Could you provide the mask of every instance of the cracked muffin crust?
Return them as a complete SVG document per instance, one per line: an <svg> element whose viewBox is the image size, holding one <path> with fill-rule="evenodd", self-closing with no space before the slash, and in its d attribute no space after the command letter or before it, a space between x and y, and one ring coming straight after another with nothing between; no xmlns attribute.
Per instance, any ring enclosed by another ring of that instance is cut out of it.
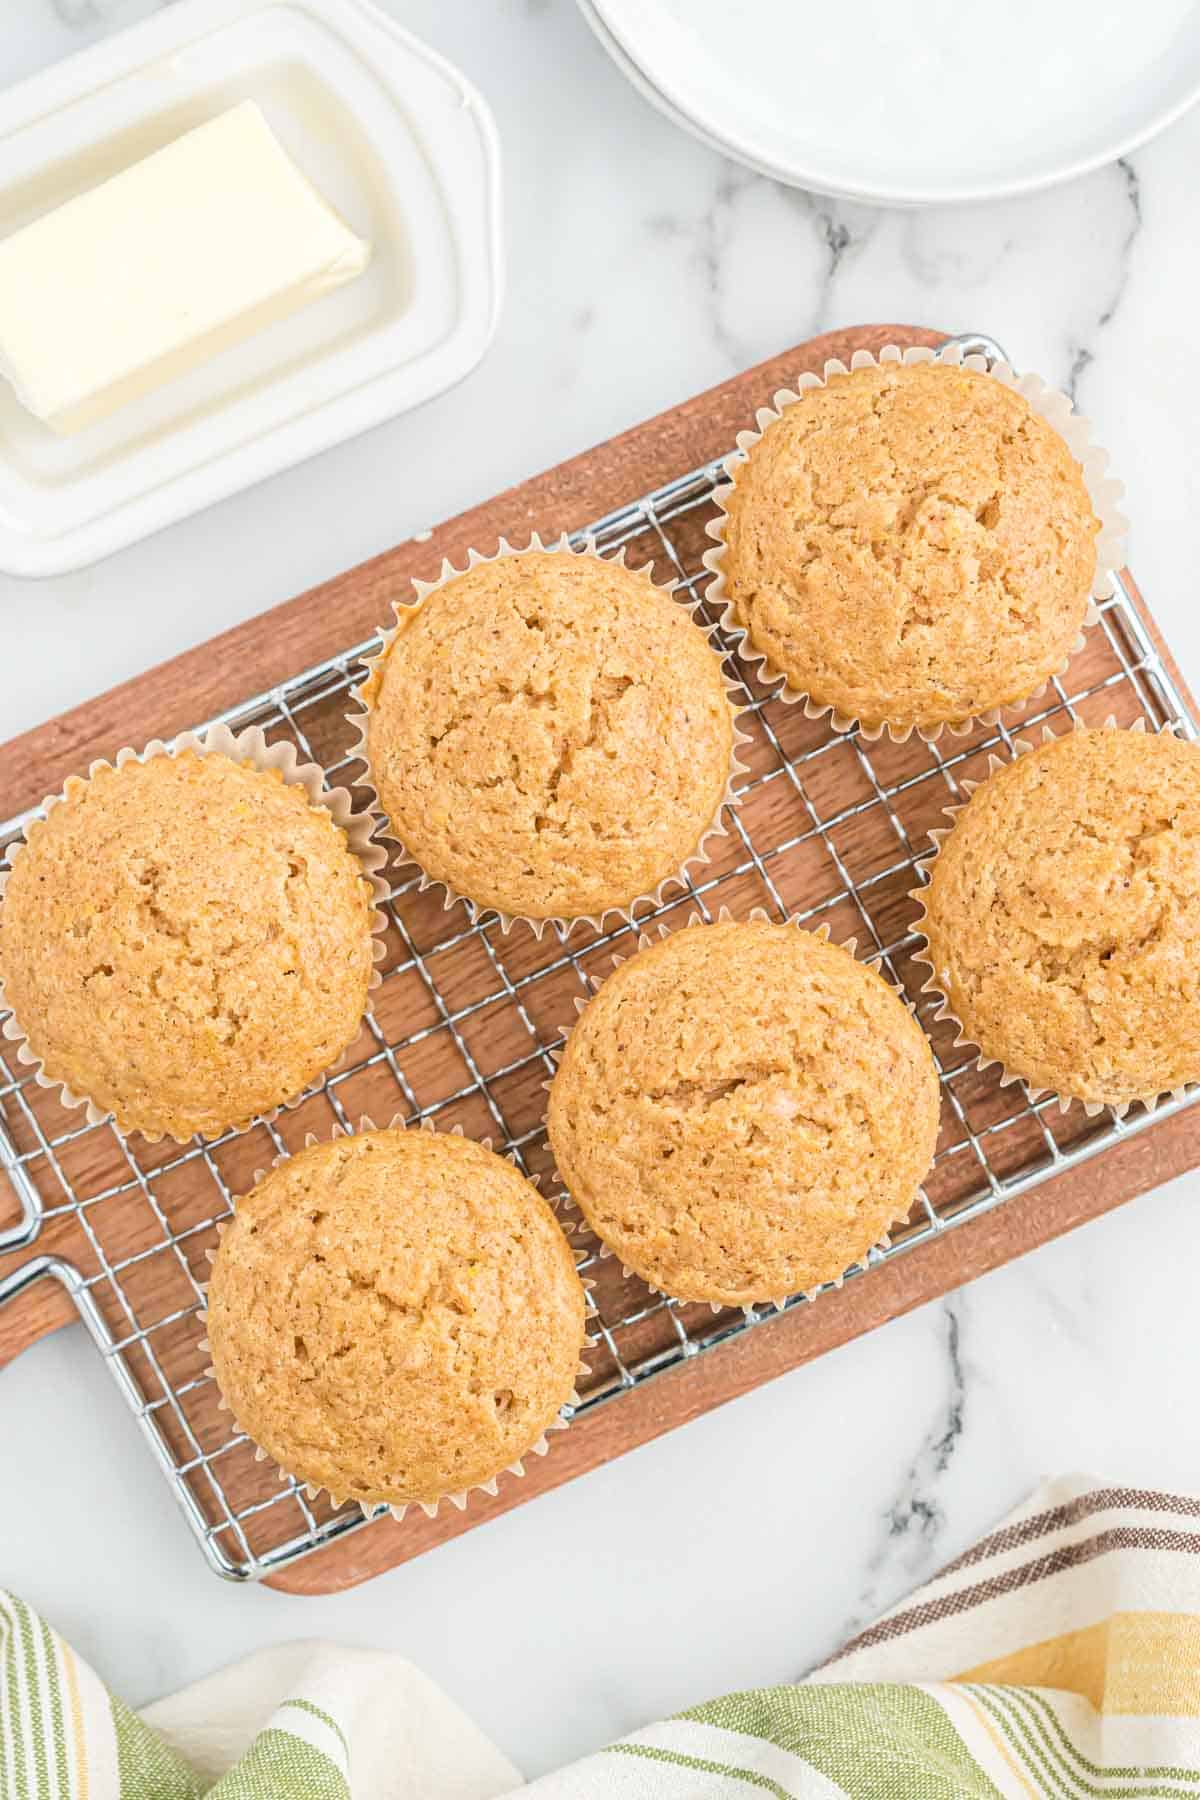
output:
<svg viewBox="0 0 1200 1800"><path fill-rule="evenodd" d="M1063 440L1023 396L990 375L935 361L864 367L801 392L732 471L733 488L724 498L722 573L726 597L754 647L794 690L870 728L934 730L1026 698L1066 662L1083 626L1095 573L1098 522L1081 468Z"/></svg>
<svg viewBox="0 0 1200 1800"><path fill-rule="evenodd" d="M372 967L372 891L344 833L326 810L274 771L191 750L98 768L88 779L69 781L65 797L31 827L8 876L0 917L0 967L7 1003L48 1077L150 1139L218 1133L292 1098L341 1054L360 1028Z"/></svg>
<svg viewBox="0 0 1200 1800"><path fill-rule="evenodd" d="M571 1032L549 1094L548 1132L559 1172L596 1235L651 1285L678 1299L740 1305L806 1292L845 1273L909 1210L932 1158L938 1128L939 1088L929 1044L903 1003L878 975L846 951L794 926L752 921L690 926L636 953L607 978Z"/></svg>
<svg viewBox="0 0 1200 1800"><path fill-rule="evenodd" d="M239 1426L282 1468L304 1482L368 1504L428 1504L489 1481L537 1444L575 1388L584 1333L585 1299L573 1256L548 1204L512 1165L471 1139L413 1130L367 1130L311 1146L268 1172L237 1206L213 1265L206 1326L218 1385Z"/></svg>
<svg viewBox="0 0 1200 1800"><path fill-rule="evenodd" d="M924 892L926 959L966 1038L1033 1087L1089 1102L1122 1106L1200 1079L1200 746L1173 737L1111 728L1075 731L1035 748L992 774L973 794L941 845Z"/></svg>
<svg viewBox="0 0 1200 1800"><path fill-rule="evenodd" d="M733 717L718 657L686 610L643 574L593 555L535 551L503 555L454 576L399 618L399 630L365 686L367 756L372 780L396 836L428 876L478 905L534 920L581 917L628 905L678 873L716 821L733 763Z"/></svg>

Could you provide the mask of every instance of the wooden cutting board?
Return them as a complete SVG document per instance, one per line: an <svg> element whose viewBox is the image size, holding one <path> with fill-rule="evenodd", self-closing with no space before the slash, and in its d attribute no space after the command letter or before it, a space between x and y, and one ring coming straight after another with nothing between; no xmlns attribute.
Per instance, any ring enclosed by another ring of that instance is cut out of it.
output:
<svg viewBox="0 0 1200 1800"><path fill-rule="evenodd" d="M410 578L435 576L444 556L459 565L472 545L487 552L501 535L520 543L534 530L551 536L586 523L726 451L759 405L803 370L890 342L935 343L943 334L911 327L877 326L829 333L777 357L440 526L427 541L406 543L0 747L0 820L18 813L60 787L66 776L125 744L166 737L368 637L388 618L391 596L403 594ZM608 1460L1079 1225L1200 1162L1199 1107L1107 1149L1102 1155L878 1268L868 1276L662 1375L581 1418L520 1481L503 1482L497 1498L474 1494L465 1513L443 1507L437 1517L382 1522L317 1552L272 1577L271 1586L309 1595L346 1588ZM72 1305L56 1283L42 1282L0 1313L0 1366L37 1338L74 1318ZM0 1279L42 1251L85 1261L87 1249L76 1213L65 1209L46 1221L34 1246L0 1259ZM1142 618L1186 698L1186 690L1152 620L1139 600ZM17 1217L14 1196L0 1192L0 1229Z"/></svg>

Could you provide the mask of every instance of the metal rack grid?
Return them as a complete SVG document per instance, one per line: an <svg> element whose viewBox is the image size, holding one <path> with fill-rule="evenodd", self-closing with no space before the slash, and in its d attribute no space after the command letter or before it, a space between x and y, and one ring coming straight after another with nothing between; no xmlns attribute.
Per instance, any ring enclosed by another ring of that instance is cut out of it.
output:
<svg viewBox="0 0 1200 1800"><path fill-rule="evenodd" d="M140 1424L212 1568L229 1579L257 1579L370 1522L353 1505L336 1510L273 1478L221 1412L199 1348L204 1252L257 1168L314 1132L398 1113L490 1137L531 1175L548 1174L541 1092L574 1000L631 940L630 928L534 938L523 926L504 936L495 917L443 906L409 871L393 871L384 979L357 1045L295 1110L241 1132L182 1148L123 1138L110 1123L88 1126L39 1086L0 1039L0 1163L16 1192L22 1216L0 1236L0 1252L26 1246L67 1219L78 1226L79 1257L38 1255L0 1282L0 1303L49 1278L66 1287ZM900 1255L1195 1101L1199 1088L1151 1113L1088 1118L978 1072L921 995L908 893L930 828L992 753L1011 754L1015 732L1116 717L1200 734L1121 584L1064 679L1001 725L931 744L835 734L756 680L725 645L751 737L740 804L714 857L679 897L645 917L673 921L754 907L830 928L883 966L917 1004L938 1061L945 1105L937 1158L910 1220L866 1266ZM577 1416L585 1416L658 1373L770 1321L773 1308L723 1314L662 1299L604 1258L567 1202L563 1223L587 1256L582 1269L596 1280L598 1344ZM609 553L623 546L701 601L708 577L700 562L721 462L715 460L576 532ZM236 729L255 724L290 740L343 784L355 774L343 715L372 638L220 716ZM0 845L11 839L25 820L0 825ZM992 340L971 338L963 344L999 355Z"/></svg>

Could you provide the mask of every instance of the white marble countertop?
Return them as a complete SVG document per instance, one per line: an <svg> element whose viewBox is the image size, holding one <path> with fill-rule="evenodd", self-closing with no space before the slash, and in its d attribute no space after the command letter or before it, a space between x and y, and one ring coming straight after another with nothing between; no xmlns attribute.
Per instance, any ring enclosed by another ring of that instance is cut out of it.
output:
<svg viewBox="0 0 1200 1800"><path fill-rule="evenodd" d="M0 1578L37 1604L135 1704L266 1642L316 1635L401 1649L444 1685L530 1774L657 1715L729 1688L793 1677L986 1526L1045 1474L1081 1466L1103 1475L1200 1488L1200 1457L1190 1415L1200 1364L1194 1302L1200 1255L1192 1234L1200 1180L1184 1180L354 1593L312 1603L221 1585L204 1567L110 1380L78 1328L42 1344L0 1377ZM764 357L832 325L880 319L989 331L1022 363L1073 389L1129 487L1134 566L1192 681L1200 680L1200 641L1190 561L1200 482L1191 442L1200 394L1191 336L1200 260L1194 201L1200 112L1127 162L1042 197L979 209L886 214L783 189L723 161L652 113L608 64L570 0L387 0L395 13L472 74L495 108L505 147L510 279L503 323L486 363L454 393L85 573L35 586L0 582L7 736ZM8 0L0 43L0 83L18 78L152 9L152 0Z"/></svg>

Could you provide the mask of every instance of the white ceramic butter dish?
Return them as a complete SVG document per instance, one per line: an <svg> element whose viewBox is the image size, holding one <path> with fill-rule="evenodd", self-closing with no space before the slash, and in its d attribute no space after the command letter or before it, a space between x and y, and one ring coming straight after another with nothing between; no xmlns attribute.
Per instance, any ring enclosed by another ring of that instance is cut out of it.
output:
<svg viewBox="0 0 1200 1800"><path fill-rule="evenodd" d="M465 375L483 355L495 327L501 291L498 144L487 105L457 71L364 0L179 0L165 11L0 95L0 239L245 100L255 101L291 159L349 227L372 246L371 262L360 276L67 438L55 434L25 410L8 384L0 382L0 571L45 576L81 567L428 399Z"/></svg>

